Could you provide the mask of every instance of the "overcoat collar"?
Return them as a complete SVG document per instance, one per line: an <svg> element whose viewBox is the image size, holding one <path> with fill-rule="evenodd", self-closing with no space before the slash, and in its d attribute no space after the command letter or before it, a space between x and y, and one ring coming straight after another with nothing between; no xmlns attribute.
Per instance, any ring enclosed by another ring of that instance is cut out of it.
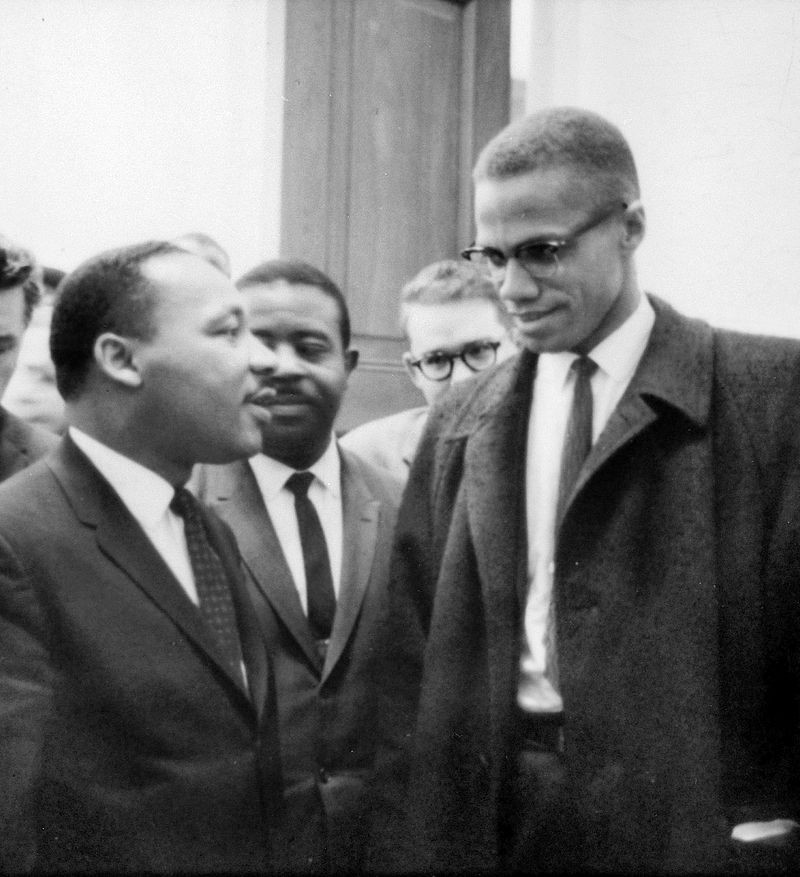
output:
<svg viewBox="0 0 800 877"><path fill-rule="evenodd" d="M341 586L334 623L326 654L322 657L308 625L292 576L251 468L245 461L222 467L211 467L207 476L208 497L236 534L243 558L257 586L300 647L309 663L324 682L340 659L355 626L367 588L374 555L381 503L373 497L357 474L351 457L343 452L342 460L343 546Z"/></svg>
<svg viewBox="0 0 800 877"><path fill-rule="evenodd" d="M230 666L213 637L204 624L201 615L134 518L107 482L67 435L54 453L45 460L61 486L79 521L94 530L98 548L214 663L247 702L260 713L265 703L267 680L266 655L257 635L251 608L242 604L244 593L242 587L233 589L239 617L243 651L251 692L247 692L242 679ZM239 581L237 559L210 521L210 530L214 545L231 580Z"/></svg>
<svg viewBox="0 0 800 877"><path fill-rule="evenodd" d="M478 380L472 394L442 437L445 446L450 442L465 442L463 488L466 494L468 519L489 622L499 629L488 631L491 653L493 636L498 649L517 628L527 586L527 546L525 528L525 454L531 389L536 367L536 356L525 351ZM683 317L665 303L651 296L656 318L649 342L628 388L591 451L573 491L572 499L618 449L657 419L672 410L700 429L707 424L711 403L713 332L706 323Z"/></svg>

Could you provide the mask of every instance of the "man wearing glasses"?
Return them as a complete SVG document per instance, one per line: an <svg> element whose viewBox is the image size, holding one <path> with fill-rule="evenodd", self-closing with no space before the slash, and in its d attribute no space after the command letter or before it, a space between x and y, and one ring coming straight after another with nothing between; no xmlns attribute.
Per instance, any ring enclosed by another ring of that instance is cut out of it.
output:
<svg viewBox="0 0 800 877"><path fill-rule="evenodd" d="M476 239L463 256L488 268L511 315L524 353L453 391L432 409L409 479L398 525L384 655L386 666L374 865L410 871L647 872L796 869L800 733L800 344L721 331L683 316L638 288L634 257L646 229L634 160L621 133L602 117L579 109L554 107L504 128L484 149L474 170Z"/></svg>
<svg viewBox="0 0 800 877"><path fill-rule="evenodd" d="M422 393L427 404L366 423L348 432L340 441L343 446L366 460L391 471L405 482L427 419L428 408L452 385L459 383L509 357L517 350L509 336L510 319L486 270L467 261L441 260L425 267L401 289L400 313L402 328L410 349L402 356L409 377Z"/></svg>

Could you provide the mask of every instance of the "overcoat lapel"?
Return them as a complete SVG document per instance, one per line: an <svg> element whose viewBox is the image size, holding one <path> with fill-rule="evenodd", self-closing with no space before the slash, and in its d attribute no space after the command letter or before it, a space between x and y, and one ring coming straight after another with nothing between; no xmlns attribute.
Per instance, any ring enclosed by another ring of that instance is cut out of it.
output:
<svg viewBox="0 0 800 877"><path fill-rule="evenodd" d="M464 483L466 492L467 514L481 586L487 621L489 670L496 676L491 687L493 697L501 701L516 672L521 597L526 592L527 542L525 528L525 448L530 396L536 360L534 356L524 353L502 365L493 377L487 405L466 406L464 419L457 425L451 438L466 438Z"/></svg>
<svg viewBox="0 0 800 877"><path fill-rule="evenodd" d="M110 486L70 438L66 437L57 451L47 461L70 501L77 516L82 523L95 529L95 536L99 549L172 620L174 624L212 660L250 703L250 698L241 676L231 668L212 635L207 629L200 614L139 525Z"/></svg>
<svg viewBox="0 0 800 877"><path fill-rule="evenodd" d="M327 678L341 656L354 629L366 592L376 548L380 511L380 502L374 499L345 457L341 455L342 471L343 552L342 556L341 585L336 614L323 670L323 681Z"/></svg>
<svg viewBox="0 0 800 877"><path fill-rule="evenodd" d="M276 614L298 643L312 666L321 671L322 663L290 571L253 473L246 461L222 467L208 467L207 497L215 506L217 512L235 533L243 559L257 586Z"/></svg>
<svg viewBox="0 0 800 877"><path fill-rule="evenodd" d="M698 427L707 423L711 401L711 384L713 348L713 330L705 323L680 317L673 309L655 297L649 297L657 315L649 342L631 382L587 458L567 503L567 508L591 478L615 453L669 409L677 410Z"/></svg>

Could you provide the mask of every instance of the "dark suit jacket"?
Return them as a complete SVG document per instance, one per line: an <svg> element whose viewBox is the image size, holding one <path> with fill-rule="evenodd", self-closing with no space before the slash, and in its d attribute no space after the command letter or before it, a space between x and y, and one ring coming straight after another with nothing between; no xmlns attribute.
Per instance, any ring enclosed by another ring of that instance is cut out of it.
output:
<svg viewBox="0 0 800 877"><path fill-rule="evenodd" d="M0 481L4 480L44 456L58 445L59 437L24 421L0 406Z"/></svg>
<svg viewBox="0 0 800 877"><path fill-rule="evenodd" d="M312 636L291 575L250 466L245 462L223 467L203 467L198 475L199 493L233 529L252 580L255 601L274 660L279 709L287 820L280 868L318 870L324 863L326 839L332 872L351 872L359 863L363 838L365 783L373 768L378 680L373 669L379 620L384 609L390 550L401 486L392 476L342 450L343 551L341 585L334 624L326 655L322 657Z"/></svg>
<svg viewBox="0 0 800 877"><path fill-rule="evenodd" d="M616 871L723 870L736 865L730 827L747 819L798 818L800 699L800 344L713 330L653 299L657 322L636 374L585 463L557 540L554 590L561 689L565 706L565 755L579 804L578 845L565 850L565 867ZM378 788L383 794L375 864L413 870L474 870L497 866L508 768L514 763L508 736L517 687L523 609L526 595L525 442L535 356L525 353L455 391L431 414L401 509L390 594L391 624L384 647L386 662Z"/></svg>
<svg viewBox="0 0 800 877"><path fill-rule="evenodd" d="M279 780L276 776L277 753L267 657L244 585L231 535L218 521L208 519L220 557L232 580L250 691L230 671L196 609L120 499L68 437L54 454L0 486L0 847L0 870L181 871L262 871L270 867L269 830Z"/></svg>

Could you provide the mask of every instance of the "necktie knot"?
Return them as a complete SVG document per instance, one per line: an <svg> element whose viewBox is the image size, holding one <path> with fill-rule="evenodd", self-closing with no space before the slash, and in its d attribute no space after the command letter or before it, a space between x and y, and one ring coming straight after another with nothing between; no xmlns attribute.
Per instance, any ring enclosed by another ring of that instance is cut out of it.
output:
<svg viewBox="0 0 800 877"><path fill-rule="evenodd" d="M185 488L180 488L176 489L169 506L170 510L185 520L197 514L196 501L190 492Z"/></svg>
<svg viewBox="0 0 800 877"><path fill-rule="evenodd" d="M297 498L307 496L309 488L315 477L310 471L301 471L299 472L294 472L287 480L285 484L286 488Z"/></svg>
<svg viewBox="0 0 800 877"><path fill-rule="evenodd" d="M596 362L588 356L581 355L574 360L571 367L576 375L576 381L588 379L594 374L598 367Z"/></svg>

